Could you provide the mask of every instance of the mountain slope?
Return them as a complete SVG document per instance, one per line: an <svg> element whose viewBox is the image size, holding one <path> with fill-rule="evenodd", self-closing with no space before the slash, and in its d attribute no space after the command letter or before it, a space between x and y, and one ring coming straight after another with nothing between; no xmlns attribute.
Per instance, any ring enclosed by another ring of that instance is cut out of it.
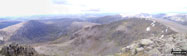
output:
<svg viewBox="0 0 187 56"><path fill-rule="evenodd" d="M187 14L176 14L172 15L168 15L162 18L166 19L179 23L185 25L187 25Z"/></svg>
<svg viewBox="0 0 187 56"><path fill-rule="evenodd" d="M183 25L180 24L175 22L163 19L154 19L157 21L169 27L173 30L179 33L187 33L187 26Z"/></svg>
<svg viewBox="0 0 187 56"><path fill-rule="evenodd" d="M5 28L5 27L10 26L21 22L19 21L0 21L0 29Z"/></svg>
<svg viewBox="0 0 187 56"><path fill-rule="evenodd" d="M49 43L60 43L65 42L70 40L70 38L73 34L74 33L78 31L83 28L90 27L95 25L99 25L95 23L85 22L80 22L74 21L76 22L72 22L70 26L68 26L66 30L68 32L66 34L59 36L61 37L56 40Z"/></svg>
<svg viewBox="0 0 187 56"><path fill-rule="evenodd" d="M71 34L80 29L86 25L92 25L92 23L84 22L78 19L62 18L64 19L57 19L41 20L31 20L24 22L22 22L18 24L9 26L5 28L1 29L0 30L0 39L4 39L1 41L6 42L16 42L25 44L26 43L39 43L46 42L54 40L61 38L65 39L64 37L71 35ZM76 23L77 22L79 23ZM93 24L94 26L94 23Z"/></svg>
<svg viewBox="0 0 187 56"><path fill-rule="evenodd" d="M87 27L80 30L76 32L70 37L70 41L65 42L57 44L52 45L48 45L40 46L36 47L36 50L40 51L42 53L48 53L54 55L64 55L68 56L72 55L81 56L97 56L101 55L101 56L113 54L119 52L120 52L121 48L126 46L134 42L135 41L146 38L154 37L157 38L163 38L163 37L171 34L175 34L176 32L172 30L168 27L155 21L147 19L133 18L129 18L131 19L127 19L115 22L109 24L97 25L91 27ZM45 50L47 50L52 50L49 52ZM52 47L54 48L49 48Z"/></svg>
<svg viewBox="0 0 187 56"><path fill-rule="evenodd" d="M21 42L19 41L24 42L32 42L30 43L35 42L40 42L52 40L56 39L58 32L59 32L57 28L56 30L56 27L52 25L41 23L43 22L35 21L36 20L32 20L27 22L20 28L19 27L19 31L18 29L15 34L10 37L9 41Z"/></svg>
<svg viewBox="0 0 187 56"><path fill-rule="evenodd" d="M20 23L6 27L7 28L0 29L0 33L1 41L5 41L9 40L11 36L15 34L17 30L23 26L24 22Z"/></svg>

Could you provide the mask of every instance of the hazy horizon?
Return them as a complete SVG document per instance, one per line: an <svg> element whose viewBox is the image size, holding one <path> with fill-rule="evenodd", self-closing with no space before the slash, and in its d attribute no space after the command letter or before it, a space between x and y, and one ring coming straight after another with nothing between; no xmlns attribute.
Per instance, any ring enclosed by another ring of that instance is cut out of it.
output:
<svg viewBox="0 0 187 56"><path fill-rule="evenodd" d="M163 0L109 0L111 1L107 0L1 0L0 3L1 10L0 11L1 12L0 15L1 17L8 16L24 16L41 15L47 15L70 14L84 14L91 13L89 14L96 13L127 13L125 14L132 13L186 13L187 9L187 1L183 0Z"/></svg>

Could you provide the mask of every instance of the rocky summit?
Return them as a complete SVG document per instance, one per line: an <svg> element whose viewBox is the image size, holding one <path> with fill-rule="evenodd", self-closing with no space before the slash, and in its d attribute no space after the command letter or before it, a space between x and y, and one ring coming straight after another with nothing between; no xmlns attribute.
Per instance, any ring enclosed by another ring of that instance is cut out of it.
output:
<svg viewBox="0 0 187 56"><path fill-rule="evenodd" d="M173 56L171 52L172 50L179 51L183 50L187 50L186 43L187 43L186 39L187 41L187 35L185 34L172 34L174 35L164 36L166 37L161 39L154 37L146 39L144 39L136 41L129 45L121 49L122 50L121 52L116 54L118 56L125 56L123 55L130 56Z"/></svg>

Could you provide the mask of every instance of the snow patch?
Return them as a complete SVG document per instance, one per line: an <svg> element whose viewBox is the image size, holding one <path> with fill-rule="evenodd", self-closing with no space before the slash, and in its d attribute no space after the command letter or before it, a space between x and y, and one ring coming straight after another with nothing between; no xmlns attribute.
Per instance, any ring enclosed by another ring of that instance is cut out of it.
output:
<svg viewBox="0 0 187 56"><path fill-rule="evenodd" d="M164 33L164 31L161 32Z"/></svg>
<svg viewBox="0 0 187 56"><path fill-rule="evenodd" d="M152 20L149 18L141 17L144 18L146 19L144 20Z"/></svg>
<svg viewBox="0 0 187 56"><path fill-rule="evenodd" d="M151 26L154 27L156 25L153 23L151 23Z"/></svg>
<svg viewBox="0 0 187 56"><path fill-rule="evenodd" d="M162 39L164 36L165 35L161 35L160 39Z"/></svg>
<svg viewBox="0 0 187 56"><path fill-rule="evenodd" d="M167 29L164 31L167 32L169 30Z"/></svg>
<svg viewBox="0 0 187 56"><path fill-rule="evenodd" d="M182 22L186 21L182 18L178 17L171 17L170 20Z"/></svg>
<svg viewBox="0 0 187 56"><path fill-rule="evenodd" d="M153 19L153 23L156 23L155 19L154 21Z"/></svg>
<svg viewBox="0 0 187 56"><path fill-rule="evenodd" d="M148 28L147 26L146 31L150 31L151 30L149 26Z"/></svg>
<svg viewBox="0 0 187 56"><path fill-rule="evenodd" d="M152 28L153 26L154 28L156 21L152 20L154 21L151 23Z"/></svg>
<svg viewBox="0 0 187 56"><path fill-rule="evenodd" d="M4 40L4 38L2 37L0 37L0 40Z"/></svg>

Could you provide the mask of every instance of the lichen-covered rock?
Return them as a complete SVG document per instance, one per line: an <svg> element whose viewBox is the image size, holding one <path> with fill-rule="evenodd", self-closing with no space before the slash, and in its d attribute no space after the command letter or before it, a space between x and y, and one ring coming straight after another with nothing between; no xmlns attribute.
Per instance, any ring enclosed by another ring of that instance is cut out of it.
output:
<svg viewBox="0 0 187 56"><path fill-rule="evenodd" d="M145 49L142 47L138 48L135 49L138 51L143 51Z"/></svg>
<svg viewBox="0 0 187 56"><path fill-rule="evenodd" d="M148 45L153 43L154 42L149 39L142 39L140 43L140 44L144 45Z"/></svg>
<svg viewBox="0 0 187 56"><path fill-rule="evenodd" d="M43 55L39 55L35 50L35 49L29 46L25 46L16 44L14 43L15 44L11 44L7 46L5 46L1 49L0 53L1 55L10 56L41 56Z"/></svg>

